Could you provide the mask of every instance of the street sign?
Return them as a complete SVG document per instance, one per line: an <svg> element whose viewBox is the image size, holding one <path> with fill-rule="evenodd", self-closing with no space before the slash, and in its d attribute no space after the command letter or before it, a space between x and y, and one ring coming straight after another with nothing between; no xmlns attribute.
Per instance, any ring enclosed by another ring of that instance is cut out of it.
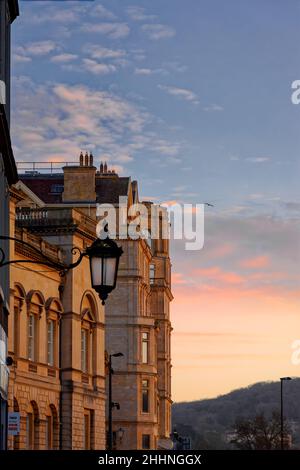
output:
<svg viewBox="0 0 300 470"><path fill-rule="evenodd" d="M12 435L14 436L19 434L20 430L20 413L18 412L9 412L8 415L8 435Z"/></svg>

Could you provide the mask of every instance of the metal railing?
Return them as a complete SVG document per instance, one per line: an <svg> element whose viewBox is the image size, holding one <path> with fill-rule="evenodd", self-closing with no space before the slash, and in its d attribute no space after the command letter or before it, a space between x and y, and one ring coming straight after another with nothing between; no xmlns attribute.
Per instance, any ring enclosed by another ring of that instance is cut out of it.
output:
<svg viewBox="0 0 300 470"><path fill-rule="evenodd" d="M61 172L64 166L78 166L78 161L71 161L73 162L67 161L57 161L39 162L33 161L31 162L17 162L17 168L20 174L21 173L36 174L46 172L51 174Z"/></svg>

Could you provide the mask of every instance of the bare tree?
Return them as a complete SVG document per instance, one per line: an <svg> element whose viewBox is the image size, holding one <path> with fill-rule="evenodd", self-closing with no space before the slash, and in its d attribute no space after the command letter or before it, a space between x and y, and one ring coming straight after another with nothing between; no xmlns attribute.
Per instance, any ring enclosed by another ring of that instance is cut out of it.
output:
<svg viewBox="0 0 300 470"><path fill-rule="evenodd" d="M266 418L263 413L258 415L253 419L237 419L234 430L235 437L231 441L238 449L245 450L273 450L281 448L281 424L280 413L274 411L270 419ZM284 422L284 447L288 449L288 437L290 434L290 430L285 419Z"/></svg>

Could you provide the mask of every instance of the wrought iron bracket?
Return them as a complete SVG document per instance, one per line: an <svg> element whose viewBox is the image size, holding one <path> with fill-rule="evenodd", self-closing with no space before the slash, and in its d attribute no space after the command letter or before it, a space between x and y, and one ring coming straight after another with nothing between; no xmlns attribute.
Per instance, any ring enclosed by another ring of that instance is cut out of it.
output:
<svg viewBox="0 0 300 470"><path fill-rule="evenodd" d="M53 268L59 272L60 276L64 276L69 270L73 269L79 265L84 257L88 255L86 251L82 251L77 247L72 247L71 252L73 255L78 253L78 259L73 263L68 264L56 262L52 260L41 251L37 248L27 242L17 238L6 236L0 236L0 240L11 241L15 242L27 247L37 255L39 256L39 260L30 260L20 259L6 260L6 255L2 247L0 247L0 268L11 264L26 263L44 265Z"/></svg>

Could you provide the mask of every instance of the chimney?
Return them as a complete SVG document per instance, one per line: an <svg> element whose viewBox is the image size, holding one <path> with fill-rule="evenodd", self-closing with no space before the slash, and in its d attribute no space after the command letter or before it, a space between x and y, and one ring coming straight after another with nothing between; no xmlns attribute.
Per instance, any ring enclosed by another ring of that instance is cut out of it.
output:
<svg viewBox="0 0 300 470"><path fill-rule="evenodd" d="M66 166L63 168L64 174L64 190L62 194L62 201L72 203L95 203L96 199L95 182L96 168L92 165L93 161L93 154L89 156L87 152L84 157L81 151L80 158L80 165L72 166ZM85 159L85 164L82 163Z"/></svg>
<svg viewBox="0 0 300 470"><path fill-rule="evenodd" d="M91 151L90 153L90 167L94 166L93 165L93 155Z"/></svg>
<svg viewBox="0 0 300 470"><path fill-rule="evenodd" d="M104 171L103 162L101 162L100 167L100 174L103 174Z"/></svg>

